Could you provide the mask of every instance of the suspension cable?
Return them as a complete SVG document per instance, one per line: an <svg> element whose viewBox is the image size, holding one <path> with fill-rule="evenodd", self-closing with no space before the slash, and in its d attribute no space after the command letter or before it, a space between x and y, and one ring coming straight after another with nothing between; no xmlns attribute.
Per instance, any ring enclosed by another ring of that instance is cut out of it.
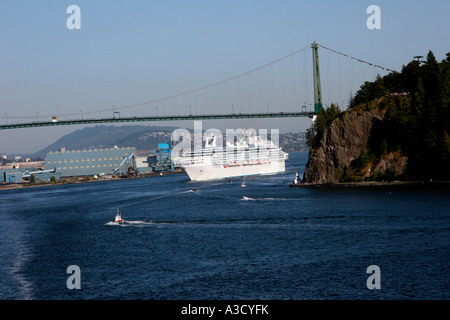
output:
<svg viewBox="0 0 450 320"><path fill-rule="evenodd" d="M324 49L343 56L360 62L377 68L391 72L395 72L397 71L387 68L374 64L348 55L332 49L326 47L322 45L317 43L317 45Z"/></svg>

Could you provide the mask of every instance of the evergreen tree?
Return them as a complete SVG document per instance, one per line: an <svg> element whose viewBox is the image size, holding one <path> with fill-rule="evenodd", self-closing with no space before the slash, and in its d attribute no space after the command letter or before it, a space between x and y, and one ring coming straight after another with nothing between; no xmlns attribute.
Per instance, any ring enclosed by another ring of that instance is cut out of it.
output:
<svg viewBox="0 0 450 320"><path fill-rule="evenodd" d="M446 59L441 62L440 67L440 74L442 93L441 91L442 97L442 99L447 101L450 100L450 52L446 54Z"/></svg>
<svg viewBox="0 0 450 320"><path fill-rule="evenodd" d="M353 107L357 106L361 104L367 103L383 96L386 94L386 89L384 85L384 80L378 74L374 82L365 81L361 87L358 91L355 97L352 101L351 106Z"/></svg>
<svg viewBox="0 0 450 320"><path fill-rule="evenodd" d="M336 104L332 104L328 109L322 109L318 112L317 117L311 128L307 130L307 135L306 137L308 147L314 148L320 145L320 141L323 135L325 128L331 125L332 121L338 117L341 113L340 109Z"/></svg>
<svg viewBox="0 0 450 320"><path fill-rule="evenodd" d="M426 62L423 66L421 72L423 79L423 83L426 94L427 103L430 108L435 108L441 104L441 93L440 70L439 65L432 51L429 51Z"/></svg>
<svg viewBox="0 0 450 320"><path fill-rule="evenodd" d="M378 76L374 82L365 82L351 100L351 109L359 106L358 110L362 110L369 105L369 102L390 93L407 92L407 96L395 96L378 104L378 108L387 108L384 119L372 133L377 137L370 137L369 146L369 151L378 156L391 151L400 150L408 157L408 167L409 179L450 179L450 53L446 53L446 59L439 63L436 59L432 51L429 51L425 63L415 59L403 67L401 73L393 72L383 77ZM334 104L326 110L322 110L317 116L317 120L308 132L309 146L318 147L324 131L341 112Z"/></svg>

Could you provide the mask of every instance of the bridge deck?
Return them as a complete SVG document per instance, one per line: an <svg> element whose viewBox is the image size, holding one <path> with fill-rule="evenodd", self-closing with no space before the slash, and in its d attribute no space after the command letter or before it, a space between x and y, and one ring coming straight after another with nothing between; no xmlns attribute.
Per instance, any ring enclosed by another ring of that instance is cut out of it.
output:
<svg viewBox="0 0 450 320"><path fill-rule="evenodd" d="M226 119L235 119L258 118L272 118L295 117L312 117L316 114L312 112L285 113L282 112L278 113L270 113L248 114L225 114L203 115L192 115L168 116L146 117L103 118L97 119L84 119L66 120L20 123L0 125L0 130L9 129L13 129L33 127L60 126L69 125L78 125L83 124L104 123L127 122L159 121L169 121L192 120L203 120Z"/></svg>

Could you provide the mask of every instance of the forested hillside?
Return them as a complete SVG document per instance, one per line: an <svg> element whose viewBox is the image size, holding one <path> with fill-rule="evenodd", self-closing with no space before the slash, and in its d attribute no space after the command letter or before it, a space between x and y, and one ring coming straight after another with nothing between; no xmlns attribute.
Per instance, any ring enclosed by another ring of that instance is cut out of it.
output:
<svg viewBox="0 0 450 320"><path fill-rule="evenodd" d="M344 115L354 111L358 114L375 110L381 110L380 117L373 120L370 131L367 145L362 148L360 157L344 170L339 180L343 180L347 176L360 177L364 179L373 178L373 173L368 175L366 169L372 165L372 169L383 156L396 153L407 157L407 163L406 170L402 176L394 178L430 180L450 180L450 53L439 63L430 50L425 61L415 59L402 68L402 72L393 72L372 82L365 82L352 100L350 108L342 113L335 104L319 113L316 122L308 132L307 138L309 146L314 150L323 146L326 141L326 135L332 124L337 125Z"/></svg>

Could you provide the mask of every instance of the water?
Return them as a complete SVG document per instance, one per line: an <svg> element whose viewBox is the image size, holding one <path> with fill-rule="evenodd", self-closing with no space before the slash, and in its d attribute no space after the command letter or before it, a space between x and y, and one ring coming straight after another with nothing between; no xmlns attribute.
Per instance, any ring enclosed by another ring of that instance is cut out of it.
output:
<svg viewBox="0 0 450 320"><path fill-rule="evenodd" d="M0 268L0 299L259 299L275 300L284 299L449 299L450 207L449 189L442 188L426 189L401 187L352 189L330 188L289 188L297 170L304 171L308 153L292 153L285 174L246 178L247 187L242 189L240 179L198 183L190 182L184 174L139 179L95 182L60 186L50 186L0 191ZM381 273L381 289L369 290L365 284L369 275L365 272L370 265L379 265ZM69 290L66 285L69 275L66 271L69 265L78 265L81 271L81 290ZM121 210L122 217L131 223L121 225L112 223L118 206Z"/></svg>

